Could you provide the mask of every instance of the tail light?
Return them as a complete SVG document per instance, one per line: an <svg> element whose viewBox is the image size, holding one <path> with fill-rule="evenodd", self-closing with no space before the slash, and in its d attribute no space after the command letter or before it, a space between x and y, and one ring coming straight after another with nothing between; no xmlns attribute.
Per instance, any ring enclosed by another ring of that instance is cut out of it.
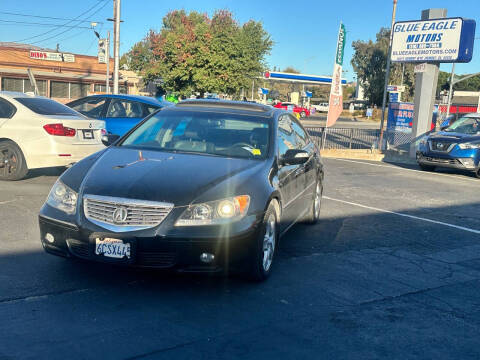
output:
<svg viewBox="0 0 480 360"><path fill-rule="evenodd" d="M59 123L57 124L48 124L43 127L48 134L56 136L64 136L71 137L75 136L76 132L76 130L68 127L64 127L63 124Z"/></svg>
<svg viewBox="0 0 480 360"><path fill-rule="evenodd" d="M101 136L103 136L107 135L107 132L105 128L102 128L101 131Z"/></svg>

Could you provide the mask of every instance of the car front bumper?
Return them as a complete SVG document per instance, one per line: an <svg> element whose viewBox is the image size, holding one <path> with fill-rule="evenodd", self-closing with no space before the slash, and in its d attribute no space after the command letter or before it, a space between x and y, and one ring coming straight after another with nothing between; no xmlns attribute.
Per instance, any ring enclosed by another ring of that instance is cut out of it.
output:
<svg viewBox="0 0 480 360"><path fill-rule="evenodd" d="M100 262L136 267L174 269L178 271L195 272L213 272L241 266L251 253L253 242L257 237L261 221L257 221L259 217L251 216L246 230L236 233L230 233L226 236L207 232L200 237L188 237L188 229L184 229L184 235L164 236L139 232L119 233L104 231L93 231L88 228L40 214L39 220L41 240L44 250L48 253L65 257L73 257ZM103 239L108 238L120 239L125 243L130 243L130 258L117 259L95 254L95 244L97 238ZM203 262L199 256L204 253L213 254L215 259L208 263Z"/></svg>

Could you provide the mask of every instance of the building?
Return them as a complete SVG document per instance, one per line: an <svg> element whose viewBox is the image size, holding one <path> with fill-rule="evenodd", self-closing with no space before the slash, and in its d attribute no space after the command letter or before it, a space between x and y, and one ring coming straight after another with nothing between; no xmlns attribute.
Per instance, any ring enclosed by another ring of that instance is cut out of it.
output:
<svg viewBox="0 0 480 360"><path fill-rule="evenodd" d="M27 69L31 69L35 78L40 95L49 97L64 103L90 94L106 92L106 64L98 62L98 58L94 56L58 52L51 49L43 49L31 45L0 42L0 90L11 91L34 92L28 76ZM126 72L124 77L121 71L119 82L119 93L138 94L141 84L141 79L132 72ZM113 59L110 59L110 85L113 89Z"/></svg>

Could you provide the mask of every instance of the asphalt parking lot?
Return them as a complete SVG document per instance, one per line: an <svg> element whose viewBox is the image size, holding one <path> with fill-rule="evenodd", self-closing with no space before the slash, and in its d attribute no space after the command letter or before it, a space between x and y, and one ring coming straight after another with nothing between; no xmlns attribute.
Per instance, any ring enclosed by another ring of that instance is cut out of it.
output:
<svg viewBox="0 0 480 360"><path fill-rule="evenodd" d="M466 174L428 173L395 165L352 160L325 159L326 179L321 223L315 226L297 225L282 239L273 275L266 283L255 284L238 277L228 279L217 276L172 274L127 269L64 259L45 254L41 248L36 215L58 173L37 173L31 178L16 183L0 182L0 359L173 359L259 359L367 359L385 358L480 359L480 181Z"/></svg>

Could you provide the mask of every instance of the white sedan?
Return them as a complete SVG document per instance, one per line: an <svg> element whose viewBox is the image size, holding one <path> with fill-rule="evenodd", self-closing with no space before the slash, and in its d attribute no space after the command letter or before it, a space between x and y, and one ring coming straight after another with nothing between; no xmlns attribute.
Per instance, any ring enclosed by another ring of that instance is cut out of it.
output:
<svg viewBox="0 0 480 360"><path fill-rule="evenodd" d="M87 156L105 148L100 138L106 133L104 121L90 119L62 104L48 98L16 92L0 91L0 180L18 180L24 178L30 169L63 166L67 166L78 161Z"/></svg>

